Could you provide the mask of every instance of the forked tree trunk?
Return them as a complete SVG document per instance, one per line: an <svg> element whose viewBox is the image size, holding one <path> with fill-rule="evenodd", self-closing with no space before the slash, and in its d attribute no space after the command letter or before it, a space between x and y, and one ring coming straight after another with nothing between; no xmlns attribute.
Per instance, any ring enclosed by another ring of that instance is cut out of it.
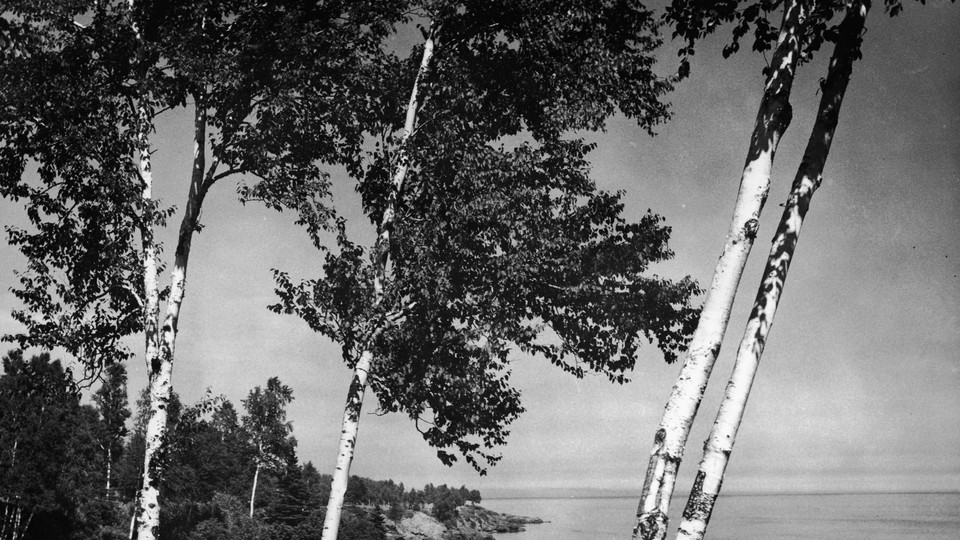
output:
<svg viewBox="0 0 960 540"><path fill-rule="evenodd" d="M437 33L434 27L425 41L421 62L412 87L397 157L397 162L392 181L392 190L378 228L378 236L374 246L374 304L379 304L383 297L389 259L390 239L394 224L397 203L401 194L409 165L409 154L407 150L407 142L414 130L420 105L418 94L420 84L429 69L435 46ZM344 414L336 464L322 532L322 540L336 540L359 427L359 418L373 357L369 342L367 348L361 354L354 368L354 376L349 389Z"/></svg>
<svg viewBox="0 0 960 540"><path fill-rule="evenodd" d="M637 522L633 532L633 539L661 540L666 537L669 505L686 442L721 345L743 269L756 236L760 214L769 190L771 168L779 140L790 123L792 113L789 100L794 74L800 54L800 34L808 11L807 0L791 0L786 2L777 45L752 135L729 231L700 315L699 324L693 335L682 369L674 386L655 436L637 514Z"/></svg>
<svg viewBox="0 0 960 540"><path fill-rule="evenodd" d="M215 164L205 176L205 164L206 112L200 96L196 96L194 156L193 168L185 213L181 222L171 277L171 283L165 319L161 330L160 350L151 363L149 380L150 412L146 434L143 482L140 490L137 523L137 540L156 540L159 529L159 487L160 459L166 445L168 413L167 409L170 401L172 368L180 310L185 291L186 274L193 233L197 229L201 206L212 181L212 173L216 168Z"/></svg>
<svg viewBox="0 0 960 540"><path fill-rule="evenodd" d="M861 34L870 2L863 0L850 7L840 27L840 36L829 65L828 76L822 87L822 95L815 123L774 239L761 284L737 354L737 358L712 430L704 448L704 454L679 527L678 540L702 539L710 519L759 363L773 321L799 237L801 227L813 196L820 184L824 167L838 121L839 112L852 69L852 62L859 57Z"/></svg>

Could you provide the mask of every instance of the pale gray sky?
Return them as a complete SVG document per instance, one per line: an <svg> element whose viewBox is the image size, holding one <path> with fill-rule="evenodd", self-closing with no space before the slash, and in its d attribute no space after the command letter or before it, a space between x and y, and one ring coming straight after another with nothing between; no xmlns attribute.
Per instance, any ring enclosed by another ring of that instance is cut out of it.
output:
<svg viewBox="0 0 960 540"><path fill-rule="evenodd" d="M855 67L823 184L813 202L725 481L725 491L960 490L960 191L960 6L933 0L926 8L909 1L905 13L892 21L876 9L869 19L863 58ZM195 239L173 375L175 388L188 403L197 400L207 386L238 403L252 387L275 375L295 389L290 411L302 461L312 460L322 472L332 471L350 372L342 365L338 347L315 335L296 317L272 315L264 307L274 301L270 269L281 268L298 277L316 277L322 260L290 216L236 203L233 184L216 185L205 204L203 232ZM665 365L653 347L645 349L631 384L613 387L602 376L576 380L537 358L517 358L513 368L527 411L514 425L501 463L481 479L467 466L443 467L405 417L363 415L353 473L418 486L428 482L476 486L488 495L639 491L652 437L679 365ZM692 76L672 95L675 117L652 139L625 119L612 120L591 159L601 188L626 191L627 214L638 218L648 207L665 216L673 229L675 260L653 271L676 278L688 273L706 285L719 255L762 87L762 57L745 51L725 62L719 54L719 40L711 40L697 54ZM813 120L828 50L799 72L793 93L794 121L779 147L770 197L724 345L686 455L679 490L687 490L747 319L773 232ZM167 203L183 206L191 152L187 113L167 118L158 132L155 171L158 195ZM11 332L13 269L23 266L17 253L4 244L0 249L0 332ZM131 397L146 383L140 340L131 367ZM2 201L2 222L22 221L22 209ZM359 207L351 184L337 190L345 206ZM358 232L368 225L354 209L351 229ZM662 70L672 69L675 56L667 50ZM172 229L164 233L169 253L173 250Z"/></svg>

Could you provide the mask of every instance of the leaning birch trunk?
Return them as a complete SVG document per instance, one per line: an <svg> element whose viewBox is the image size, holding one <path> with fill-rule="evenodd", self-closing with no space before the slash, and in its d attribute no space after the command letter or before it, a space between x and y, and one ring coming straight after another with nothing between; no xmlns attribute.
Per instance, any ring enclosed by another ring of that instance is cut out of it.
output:
<svg viewBox="0 0 960 540"><path fill-rule="evenodd" d="M254 513L254 509L259 473L262 465L258 462L256 467L255 474L253 481L249 506L249 517L253 518Z"/></svg>
<svg viewBox="0 0 960 540"><path fill-rule="evenodd" d="M359 418L373 356L371 338L359 358L354 368L354 375L348 393L344 414L336 464L322 532L322 540L336 540L359 427ZM378 236L374 246L374 302L377 306L383 298L390 247L390 239L394 223L397 203L402 191L409 164L409 156L406 145L416 125L417 114L420 104L418 97L419 86L429 69L436 42L437 29L432 29L424 44L422 59L413 83L398 153L396 169L393 176L392 190L378 228Z"/></svg>
<svg viewBox="0 0 960 540"><path fill-rule="evenodd" d="M166 445L167 433L168 407L171 394L171 380L175 343L180 310L184 295L186 274L193 233L197 228L201 206L206 193L212 182L212 174L205 175L205 161L204 157L206 125L205 120L206 113L201 97L196 96L194 162L186 209L180 226L178 241L171 276L171 283L165 319L161 331L160 349L150 366L149 388L150 412L146 433L143 481L140 491L137 524L137 540L154 540L158 537L160 516L159 495L160 458ZM211 172L217 168L213 165Z"/></svg>
<svg viewBox="0 0 960 540"><path fill-rule="evenodd" d="M722 342L738 286L757 231L759 217L769 191L771 167L779 141L790 122L792 114L789 100L794 74L800 54L800 34L808 9L806 0L792 0L785 3L783 20L776 49L753 131L728 234L700 315L699 324L692 338L684 363L667 404L654 440L637 514L637 521L633 533L633 539L660 540L666 538L669 505L686 442Z"/></svg>
<svg viewBox="0 0 960 540"><path fill-rule="evenodd" d="M837 124L841 105L855 59L859 57L861 34L870 2L863 0L850 7L840 27L840 35L830 62L816 121L774 239L761 284L737 354L737 358L712 430L704 448L704 454L679 527L678 540L702 540L710 519L765 344L769 334L799 237L801 227L812 198L822 179L822 174Z"/></svg>

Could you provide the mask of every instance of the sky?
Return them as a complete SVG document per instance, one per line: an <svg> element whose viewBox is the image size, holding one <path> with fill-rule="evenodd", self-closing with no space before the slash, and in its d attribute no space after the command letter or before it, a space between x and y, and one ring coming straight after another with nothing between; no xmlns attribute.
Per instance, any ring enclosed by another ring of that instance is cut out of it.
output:
<svg viewBox="0 0 960 540"><path fill-rule="evenodd" d="M960 5L931 0L924 7L910 1L903 15L891 20L877 8L868 19L862 61L856 62L822 185L813 200L724 483L724 492L960 491L960 72ZM202 232L194 239L173 374L174 387L186 403L196 402L208 387L238 404L252 388L274 375L293 388L295 400L288 409L301 461L312 461L321 472L332 472L350 373L342 362L339 347L313 333L299 318L268 313L266 306L275 302L271 268L283 269L296 278L318 277L322 258L289 215L237 203L234 183L216 184L205 202ZM630 383L617 387L598 375L578 380L536 357L517 356L511 365L527 411L514 423L500 463L481 478L467 465L444 467L405 416L363 414L352 474L418 486L428 483L478 487L486 496L638 494L652 440L680 363L667 365L653 346L644 348ZM692 75L670 95L674 117L652 138L625 118L612 119L605 133L588 136L599 145L590 158L599 188L624 191L627 219L638 219L649 208L666 217L676 258L652 270L675 279L689 274L706 287L722 247L762 89L763 56L744 51L726 61L721 56L722 37L706 41L693 62ZM777 152L769 198L718 361L682 465L678 491L688 490L738 346L780 213L812 125L829 51L822 51L812 64L801 66L793 90L794 119ZM158 128L154 161L155 192L165 203L184 206L192 152L188 111L166 116ZM16 250L0 245L0 334L17 330L9 314L18 305L9 290L23 261ZM350 232L360 238L373 237L351 183L339 181L335 193L350 219ZM141 338L131 339L130 396L135 399L146 380ZM2 200L0 223L23 224L22 207ZM677 58L667 45L661 55L663 73L674 69ZM174 227L160 234L172 254ZM375 401L369 393L365 413L373 413Z"/></svg>

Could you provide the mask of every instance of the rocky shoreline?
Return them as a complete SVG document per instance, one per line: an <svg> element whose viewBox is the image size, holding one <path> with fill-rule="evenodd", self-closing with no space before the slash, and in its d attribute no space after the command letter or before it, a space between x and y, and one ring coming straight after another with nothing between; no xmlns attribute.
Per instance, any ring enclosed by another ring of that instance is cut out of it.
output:
<svg viewBox="0 0 960 540"><path fill-rule="evenodd" d="M410 513L398 522L387 520L388 538L392 540L494 540L492 533L507 533L524 531L526 525L544 523L543 519L498 513L476 505L465 505L457 508L455 519L444 524L426 513L418 511Z"/></svg>

